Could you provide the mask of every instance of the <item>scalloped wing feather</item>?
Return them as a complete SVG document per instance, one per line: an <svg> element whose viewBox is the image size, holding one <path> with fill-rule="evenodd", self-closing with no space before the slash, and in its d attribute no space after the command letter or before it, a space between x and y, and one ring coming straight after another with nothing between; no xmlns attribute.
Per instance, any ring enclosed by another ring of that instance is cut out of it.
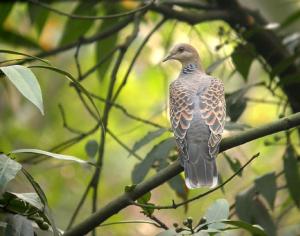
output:
<svg viewBox="0 0 300 236"><path fill-rule="evenodd" d="M193 118L194 103L192 98L192 93L190 90L186 89L184 84L178 80L171 83L170 88L170 118L172 127L180 153L185 156L187 146L185 138L188 129Z"/></svg>
<svg viewBox="0 0 300 236"><path fill-rule="evenodd" d="M212 79L210 85L203 94L200 95L200 109L201 115L207 125L208 125L211 132L208 143L210 156L213 157L218 153L219 145L221 141L222 135L224 129L226 116L226 106L224 94L224 86L221 80L216 79Z"/></svg>

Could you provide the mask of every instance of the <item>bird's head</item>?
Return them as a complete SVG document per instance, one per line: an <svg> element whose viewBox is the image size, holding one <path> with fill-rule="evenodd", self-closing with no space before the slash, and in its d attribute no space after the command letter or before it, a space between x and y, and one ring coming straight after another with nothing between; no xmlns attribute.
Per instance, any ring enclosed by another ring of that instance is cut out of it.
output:
<svg viewBox="0 0 300 236"><path fill-rule="evenodd" d="M195 48L188 44L182 43L174 46L174 47L170 52L168 56L163 59L163 63L164 62L168 60L176 60L178 61L184 66L188 64L195 64L200 66L200 59L198 53Z"/></svg>

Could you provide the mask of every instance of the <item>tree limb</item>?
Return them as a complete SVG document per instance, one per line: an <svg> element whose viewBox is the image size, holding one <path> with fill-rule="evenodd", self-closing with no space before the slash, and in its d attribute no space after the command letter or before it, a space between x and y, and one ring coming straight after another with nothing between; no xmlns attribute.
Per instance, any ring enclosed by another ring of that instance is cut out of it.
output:
<svg viewBox="0 0 300 236"><path fill-rule="evenodd" d="M178 161L176 161L158 173L154 176L143 182L137 185L135 189L129 193L125 193L113 200L105 206L74 227L64 233L65 236L71 236L82 235L87 233L96 227L110 217L131 204L131 202L137 199L142 196L146 193L159 186L165 182L178 174L183 170ZM296 113L269 124L256 128L251 129L240 133L231 137L225 138L221 141L220 152L224 151L262 137L295 127L300 125L300 113Z"/></svg>

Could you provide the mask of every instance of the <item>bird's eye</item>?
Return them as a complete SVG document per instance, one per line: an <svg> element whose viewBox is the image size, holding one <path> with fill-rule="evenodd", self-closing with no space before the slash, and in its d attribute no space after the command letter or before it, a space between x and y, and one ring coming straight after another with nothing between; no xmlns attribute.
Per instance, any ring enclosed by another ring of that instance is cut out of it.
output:
<svg viewBox="0 0 300 236"><path fill-rule="evenodd" d="M181 46L178 50L178 52L182 53L184 50L183 46L182 48Z"/></svg>

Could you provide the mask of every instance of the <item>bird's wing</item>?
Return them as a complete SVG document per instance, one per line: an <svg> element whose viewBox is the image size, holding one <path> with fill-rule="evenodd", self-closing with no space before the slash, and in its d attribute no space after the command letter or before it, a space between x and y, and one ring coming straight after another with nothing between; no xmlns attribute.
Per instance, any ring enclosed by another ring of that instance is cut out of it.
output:
<svg viewBox="0 0 300 236"><path fill-rule="evenodd" d="M218 152L220 142L222 137L222 133L224 129L225 124L226 112L226 106L224 94L224 86L221 80L213 78L210 84L204 92L200 96L200 110L202 118L209 127L211 132L208 143L209 148L209 152L211 157L215 157Z"/></svg>
<svg viewBox="0 0 300 236"><path fill-rule="evenodd" d="M193 118L193 114L194 106L193 96L192 92L185 87L184 84L177 80L170 84L170 97L169 101L170 105L170 115L171 125L176 139L177 145L181 154L186 158L186 152L187 146L185 138L187 131Z"/></svg>

